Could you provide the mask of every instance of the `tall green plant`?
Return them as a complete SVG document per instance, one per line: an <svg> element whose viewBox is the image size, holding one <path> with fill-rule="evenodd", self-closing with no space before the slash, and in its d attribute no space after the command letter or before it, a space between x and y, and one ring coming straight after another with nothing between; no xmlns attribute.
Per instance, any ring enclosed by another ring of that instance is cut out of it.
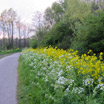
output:
<svg viewBox="0 0 104 104"><path fill-rule="evenodd" d="M102 11L103 12L98 12L98 13L97 15L93 15L93 14L86 17L85 20L83 20L82 24L80 24L77 30L77 34L76 37L72 43L72 48L76 49L80 51L80 54L85 53L90 49L91 49L96 53L100 53L98 52L104 51L103 46L104 48L104 12Z"/></svg>

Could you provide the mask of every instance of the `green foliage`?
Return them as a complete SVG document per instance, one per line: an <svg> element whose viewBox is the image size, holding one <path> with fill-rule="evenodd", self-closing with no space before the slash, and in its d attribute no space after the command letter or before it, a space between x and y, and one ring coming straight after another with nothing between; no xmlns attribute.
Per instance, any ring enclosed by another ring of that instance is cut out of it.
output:
<svg viewBox="0 0 104 104"><path fill-rule="evenodd" d="M84 20L82 19L87 16L87 15L91 13L91 6L89 2L86 3L85 0L80 0L82 1L78 0L68 0L67 4L68 3L67 5L66 14L66 15L73 20L76 19Z"/></svg>
<svg viewBox="0 0 104 104"><path fill-rule="evenodd" d="M84 0L61 0L58 2L54 2L51 7L48 7L45 12L44 17L44 21L45 25L43 25L41 29L37 30L36 35L36 37L32 43L32 48L39 47L49 46L50 45L54 47L56 46L59 48L66 49L71 48L79 51L79 54L87 53L88 50L91 49L96 53L99 53L100 51L104 51L103 49L104 43L104 31L103 26L104 28L103 21L104 23L103 17L104 19L103 6L104 2L103 4L100 0L97 4L95 0L94 1Z"/></svg>
<svg viewBox="0 0 104 104"><path fill-rule="evenodd" d="M21 49L17 48L18 49L6 50L0 50L0 55L2 55L10 53L21 52Z"/></svg>
<svg viewBox="0 0 104 104"><path fill-rule="evenodd" d="M102 52L104 51L103 46L104 48L104 27L103 29L104 25L104 13L102 12L97 12L99 13L95 16L96 15L91 15L87 16L83 22L79 26L77 29L77 33L76 37L72 43L72 48L79 50L80 53L83 54L81 53L85 53L90 49L91 49L96 53Z"/></svg>
<svg viewBox="0 0 104 104"><path fill-rule="evenodd" d="M78 54L80 55L84 53L87 53L88 51L88 49L86 41L82 41L75 38L74 39L71 43L71 47L75 50L78 50Z"/></svg>
<svg viewBox="0 0 104 104"><path fill-rule="evenodd" d="M33 48L35 48L43 46L42 42L45 34L47 33L47 28L45 27L40 28L38 31L37 29L36 35L32 36L32 38L30 40L30 46Z"/></svg>
<svg viewBox="0 0 104 104"><path fill-rule="evenodd" d="M52 7L48 7L45 12L44 17L45 19L48 23L49 24L51 25L60 21L65 13L65 7L66 7L64 2L59 2L61 3L54 2L52 5Z"/></svg>
<svg viewBox="0 0 104 104"><path fill-rule="evenodd" d="M53 3L52 7L54 19L56 23L60 21L62 17L62 16L64 13L64 11L62 7L59 3L55 2L56 3Z"/></svg>
<svg viewBox="0 0 104 104"><path fill-rule="evenodd" d="M37 41L35 39L31 39L30 42L30 46L35 49L36 47L37 49Z"/></svg>
<svg viewBox="0 0 104 104"><path fill-rule="evenodd" d="M54 25L50 31L44 36L43 42L44 46L48 46L51 45L55 47L56 46L59 48L67 49L70 48L71 40L73 36L73 34L72 36L73 32L71 28L70 29L70 24L68 19L67 18L62 20L61 21Z"/></svg>
<svg viewBox="0 0 104 104"><path fill-rule="evenodd" d="M45 19L48 23L48 24L52 25L54 21L53 17L53 13L51 8L48 7L45 11L44 17Z"/></svg>

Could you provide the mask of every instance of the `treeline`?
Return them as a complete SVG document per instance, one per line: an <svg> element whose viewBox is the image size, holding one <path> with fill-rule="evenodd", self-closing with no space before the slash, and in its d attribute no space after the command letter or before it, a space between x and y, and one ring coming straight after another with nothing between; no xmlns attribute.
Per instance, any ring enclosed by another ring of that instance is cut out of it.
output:
<svg viewBox="0 0 104 104"><path fill-rule="evenodd" d="M28 47L29 45L29 37L30 29L29 25L28 25L24 23L22 23L20 18L17 14L16 11L15 11L11 8L7 10L4 10L0 15L0 50L10 49L17 48L21 48Z"/></svg>
<svg viewBox="0 0 104 104"><path fill-rule="evenodd" d="M34 48L41 47L45 47L50 45L54 47L57 46L58 48L67 49L71 48L79 51L79 54L82 54L88 52L90 49L94 51L95 53L104 52L104 11L104 4L103 0L60 0L58 1L53 3L52 6L47 8L43 16L39 14L37 14L38 18L37 22L38 24L38 28L36 28L36 32L34 36L32 36L31 42L31 46Z"/></svg>

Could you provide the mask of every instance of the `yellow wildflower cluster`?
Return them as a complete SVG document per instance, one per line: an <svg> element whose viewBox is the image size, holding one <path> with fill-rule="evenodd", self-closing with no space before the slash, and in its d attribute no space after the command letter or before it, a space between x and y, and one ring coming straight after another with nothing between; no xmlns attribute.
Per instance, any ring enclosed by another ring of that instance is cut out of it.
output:
<svg viewBox="0 0 104 104"><path fill-rule="evenodd" d="M89 76L93 78L94 80L98 79L102 76L103 78L104 74L104 63L100 60L104 59L102 57L103 53L101 51L99 58L99 59L94 55L96 54L90 55L89 54L93 51L89 50L88 54L83 54L81 57L77 55L78 51L74 51L71 49L66 51L66 50L61 49L57 49L57 47L54 48L50 47L48 48L47 46L46 48L36 49L28 49L24 51L31 51L35 52L39 54L46 54L46 58L47 57L53 58L51 59L58 61L56 60L60 61L60 63L61 65L66 67L70 65L72 66L72 68L76 69L77 73L80 74L87 76ZM65 70L66 72L68 71L66 70Z"/></svg>

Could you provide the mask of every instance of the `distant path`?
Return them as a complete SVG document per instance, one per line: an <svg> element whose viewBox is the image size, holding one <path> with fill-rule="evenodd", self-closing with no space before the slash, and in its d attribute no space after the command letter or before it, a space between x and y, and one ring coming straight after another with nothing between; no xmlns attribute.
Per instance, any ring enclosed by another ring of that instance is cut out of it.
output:
<svg viewBox="0 0 104 104"><path fill-rule="evenodd" d="M18 60L20 54L18 53L11 55L4 58L0 59L0 104L17 104L16 94L17 88L16 90L17 84L17 74Z"/></svg>

